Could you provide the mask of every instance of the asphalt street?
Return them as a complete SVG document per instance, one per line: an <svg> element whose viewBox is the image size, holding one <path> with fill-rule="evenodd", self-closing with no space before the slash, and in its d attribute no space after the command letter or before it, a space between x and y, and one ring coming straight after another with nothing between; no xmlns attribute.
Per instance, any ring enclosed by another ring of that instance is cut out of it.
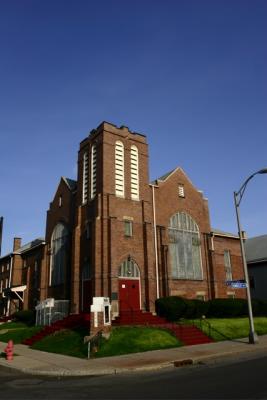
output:
<svg viewBox="0 0 267 400"><path fill-rule="evenodd" d="M156 372L123 374L110 376L80 377L73 378L51 377L25 375L19 372L1 367L0 370L1 400L10 399L25 399L29 400L48 399L267 399L267 381L266 377L267 363L267 357L259 354L255 356L244 356L238 359L231 359L192 366L173 368Z"/></svg>

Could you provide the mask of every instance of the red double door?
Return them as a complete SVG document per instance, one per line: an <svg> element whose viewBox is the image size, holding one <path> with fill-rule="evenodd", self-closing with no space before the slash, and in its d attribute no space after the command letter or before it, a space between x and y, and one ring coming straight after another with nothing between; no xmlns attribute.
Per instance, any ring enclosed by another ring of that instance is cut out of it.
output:
<svg viewBox="0 0 267 400"><path fill-rule="evenodd" d="M120 311L127 311L140 310L140 283L139 279L119 279L119 301Z"/></svg>

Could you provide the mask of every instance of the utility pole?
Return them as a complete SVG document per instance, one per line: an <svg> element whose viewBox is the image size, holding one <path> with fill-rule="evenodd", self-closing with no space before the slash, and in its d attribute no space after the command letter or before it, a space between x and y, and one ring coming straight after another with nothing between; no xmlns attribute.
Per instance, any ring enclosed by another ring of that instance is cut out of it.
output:
<svg viewBox="0 0 267 400"><path fill-rule="evenodd" d="M3 217L0 217L0 255L1 257L2 242L3 225Z"/></svg>

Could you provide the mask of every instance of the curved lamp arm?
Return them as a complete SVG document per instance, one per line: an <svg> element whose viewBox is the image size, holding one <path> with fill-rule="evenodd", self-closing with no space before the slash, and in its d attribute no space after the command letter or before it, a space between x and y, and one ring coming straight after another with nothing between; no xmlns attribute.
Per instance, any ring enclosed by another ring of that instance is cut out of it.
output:
<svg viewBox="0 0 267 400"><path fill-rule="evenodd" d="M246 187L248 183L255 175L259 174L263 174L267 173L267 168L264 168L254 173L250 176L248 177L239 190L240 191L234 192L236 200L236 205L239 206L246 188ZM239 195L239 199L238 197Z"/></svg>

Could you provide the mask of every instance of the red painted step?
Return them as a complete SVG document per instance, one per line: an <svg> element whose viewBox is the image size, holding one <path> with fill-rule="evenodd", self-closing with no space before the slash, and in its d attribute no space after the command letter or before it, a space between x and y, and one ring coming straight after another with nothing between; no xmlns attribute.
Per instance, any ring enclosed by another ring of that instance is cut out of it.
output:
<svg viewBox="0 0 267 400"><path fill-rule="evenodd" d="M49 326L45 326L41 331L29 338L25 339L22 343L30 346L34 344L36 342L53 333L62 329L68 328L83 327L90 329L90 314L74 314L66 317L62 320L57 321Z"/></svg>

